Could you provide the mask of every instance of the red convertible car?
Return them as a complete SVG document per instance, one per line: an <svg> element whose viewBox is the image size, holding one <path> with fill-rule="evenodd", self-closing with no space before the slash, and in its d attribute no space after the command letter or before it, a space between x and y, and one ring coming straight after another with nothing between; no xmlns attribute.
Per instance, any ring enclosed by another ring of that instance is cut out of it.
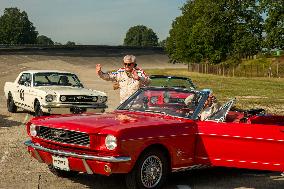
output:
<svg viewBox="0 0 284 189"><path fill-rule="evenodd" d="M231 109L235 99L231 100L223 105L220 109L204 121L200 121L199 117L209 93L205 91L198 91L185 88L169 87L147 87L140 89L114 111L110 113L94 114L65 115L34 118L27 125L27 132L31 139L25 142L29 153L40 162L46 163L51 171L60 176L70 176L82 172L101 175L126 174L126 184L128 188L161 188L166 179L168 173L193 169L209 166L218 166L242 168L277 171L284 172L284 116L268 115L262 110L239 111Z"/></svg>

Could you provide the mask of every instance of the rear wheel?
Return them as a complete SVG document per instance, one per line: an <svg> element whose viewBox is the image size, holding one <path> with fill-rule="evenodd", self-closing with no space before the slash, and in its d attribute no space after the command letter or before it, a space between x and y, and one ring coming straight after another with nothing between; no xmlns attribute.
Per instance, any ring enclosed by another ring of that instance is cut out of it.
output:
<svg viewBox="0 0 284 189"><path fill-rule="evenodd" d="M167 176L168 170L168 160L164 154L161 151L157 150L151 150L142 154L137 163L133 169L126 177L126 182L127 188L132 189L144 189L148 188L155 189L161 188L165 181Z"/></svg>
<svg viewBox="0 0 284 189"><path fill-rule="evenodd" d="M51 165L48 166L49 169L54 175L65 178L68 178L76 176L79 172L75 171L68 171L60 170L55 168Z"/></svg>
<svg viewBox="0 0 284 189"><path fill-rule="evenodd" d="M17 112L17 106L15 104L12 96L10 92L8 95L7 104L7 108L9 112L13 113Z"/></svg>
<svg viewBox="0 0 284 189"><path fill-rule="evenodd" d="M37 117L45 115L44 114L41 107L40 103L38 100L35 102L34 108L35 116Z"/></svg>

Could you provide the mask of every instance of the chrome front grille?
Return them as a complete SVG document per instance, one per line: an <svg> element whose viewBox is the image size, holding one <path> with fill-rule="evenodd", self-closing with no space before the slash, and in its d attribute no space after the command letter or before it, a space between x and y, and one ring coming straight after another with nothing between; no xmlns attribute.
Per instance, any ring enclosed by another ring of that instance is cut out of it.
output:
<svg viewBox="0 0 284 189"><path fill-rule="evenodd" d="M93 100L93 96L79 95L62 95L61 97L60 95L60 101L61 101L64 102L94 102ZM64 101L61 99L61 98L63 96L66 98Z"/></svg>
<svg viewBox="0 0 284 189"><path fill-rule="evenodd" d="M74 131L60 129L50 128L51 127L40 126L39 130L38 131L38 137L41 138L49 140L63 143L68 144L78 145L85 146L89 146L90 144L90 139L88 134Z"/></svg>

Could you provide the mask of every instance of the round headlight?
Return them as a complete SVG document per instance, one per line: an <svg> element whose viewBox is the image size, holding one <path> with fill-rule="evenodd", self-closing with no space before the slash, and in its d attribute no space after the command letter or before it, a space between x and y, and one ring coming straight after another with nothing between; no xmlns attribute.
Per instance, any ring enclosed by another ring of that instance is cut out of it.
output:
<svg viewBox="0 0 284 189"><path fill-rule="evenodd" d="M114 150L117 146L117 140L115 136L111 135L107 135L106 139L105 140L105 144L107 149L110 150Z"/></svg>
<svg viewBox="0 0 284 189"><path fill-rule="evenodd" d="M97 96L93 96L92 99L93 102L95 102L99 99L98 98Z"/></svg>
<svg viewBox="0 0 284 189"><path fill-rule="evenodd" d="M103 103L107 101L107 96L103 96L102 99L102 101Z"/></svg>
<svg viewBox="0 0 284 189"><path fill-rule="evenodd" d="M54 96L50 94L48 94L48 96L47 94L45 98L46 102L51 102L55 100Z"/></svg>
<svg viewBox="0 0 284 189"><path fill-rule="evenodd" d="M31 136L35 137L37 134L36 126L37 128L37 126L33 124L31 124L30 127L30 131L29 131Z"/></svg>
<svg viewBox="0 0 284 189"><path fill-rule="evenodd" d="M66 102L66 96L61 96L60 99L60 101L64 102L65 100Z"/></svg>

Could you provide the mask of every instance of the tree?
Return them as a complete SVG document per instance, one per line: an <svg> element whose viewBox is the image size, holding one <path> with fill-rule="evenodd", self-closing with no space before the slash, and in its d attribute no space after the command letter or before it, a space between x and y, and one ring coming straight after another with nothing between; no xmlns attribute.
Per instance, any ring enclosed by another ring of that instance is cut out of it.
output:
<svg viewBox="0 0 284 189"><path fill-rule="evenodd" d="M172 28L166 44L166 49L172 61L193 62L199 62L208 60L212 63L218 63L227 59L233 56L245 54L251 55L256 53L260 49L260 45L262 32L261 21L261 17L258 13L256 4L257 0L237 1L231 1L221 0L217 1L213 0L190 0L181 8L182 12L182 15L176 18L172 24Z"/></svg>
<svg viewBox="0 0 284 189"><path fill-rule="evenodd" d="M51 38L46 37L48 36L41 35L37 37L37 44L44 45L54 45L54 43L51 39Z"/></svg>
<svg viewBox="0 0 284 189"><path fill-rule="evenodd" d="M71 46L77 45L74 43L76 42L69 41L64 45Z"/></svg>
<svg viewBox="0 0 284 189"><path fill-rule="evenodd" d="M284 5L283 0L261 0L260 2L262 9L263 12L267 14L267 17L264 23L264 29L265 33L264 46L269 49L284 49Z"/></svg>
<svg viewBox="0 0 284 189"><path fill-rule="evenodd" d="M158 43L158 46L161 47L165 48L166 44L166 39L163 40Z"/></svg>
<svg viewBox="0 0 284 189"><path fill-rule="evenodd" d="M0 43L5 44L32 44L36 43L36 41L38 33L35 29L32 22L29 21L27 13L25 11L21 12L18 8L7 8L4 10L4 14L0 17Z"/></svg>
<svg viewBox="0 0 284 189"><path fill-rule="evenodd" d="M157 46L158 44L158 38L156 34L153 30L142 25L138 25L132 27L127 31L126 36L124 40L124 45L129 46L135 46L146 47L150 47Z"/></svg>

